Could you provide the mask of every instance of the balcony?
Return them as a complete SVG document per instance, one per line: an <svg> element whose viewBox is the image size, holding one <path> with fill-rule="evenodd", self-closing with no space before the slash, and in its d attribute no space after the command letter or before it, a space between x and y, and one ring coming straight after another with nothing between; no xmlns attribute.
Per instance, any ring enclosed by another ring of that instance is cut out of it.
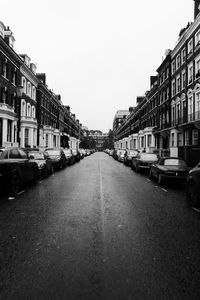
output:
<svg viewBox="0 0 200 300"><path fill-rule="evenodd" d="M33 123L37 124L37 119L32 117L26 116L21 116L21 122L26 123Z"/></svg>
<svg viewBox="0 0 200 300"><path fill-rule="evenodd" d="M10 114L10 113L14 115L15 115L14 107L11 106L5 103L0 103L0 109L1 113L3 113L8 114L6 113Z"/></svg>
<svg viewBox="0 0 200 300"><path fill-rule="evenodd" d="M184 124L189 122L189 116L185 114L184 116L181 116L177 118L174 120L172 120L172 127L173 127Z"/></svg>

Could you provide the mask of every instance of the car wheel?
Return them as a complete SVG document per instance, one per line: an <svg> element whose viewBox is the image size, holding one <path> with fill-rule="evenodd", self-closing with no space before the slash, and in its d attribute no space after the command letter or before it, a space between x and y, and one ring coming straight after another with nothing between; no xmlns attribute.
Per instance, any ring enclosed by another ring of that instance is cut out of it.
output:
<svg viewBox="0 0 200 300"><path fill-rule="evenodd" d="M49 174L47 166L46 166L43 171L43 176L46 178L48 175Z"/></svg>
<svg viewBox="0 0 200 300"><path fill-rule="evenodd" d="M139 169L138 165L136 165L135 170L138 174L139 173Z"/></svg>
<svg viewBox="0 0 200 300"><path fill-rule="evenodd" d="M196 188L195 184L192 182L191 182L187 185L186 192L186 196L187 202L189 206L197 208L198 207L199 209L200 203L200 202Z"/></svg>
<svg viewBox="0 0 200 300"><path fill-rule="evenodd" d="M158 183L160 186L163 182L163 176L160 174L158 174Z"/></svg>
<svg viewBox="0 0 200 300"><path fill-rule="evenodd" d="M54 171L53 164L50 169L50 173L51 175Z"/></svg>
<svg viewBox="0 0 200 300"><path fill-rule="evenodd" d="M152 170L150 168L149 173L149 177L151 180L153 176L152 175Z"/></svg>
<svg viewBox="0 0 200 300"><path fill-rule="evenodd" d="M17 195L20 189L19 183L19 179L18 176L13 176L15 177L12 177L9 187L9 193L14 196Z"/></svg>

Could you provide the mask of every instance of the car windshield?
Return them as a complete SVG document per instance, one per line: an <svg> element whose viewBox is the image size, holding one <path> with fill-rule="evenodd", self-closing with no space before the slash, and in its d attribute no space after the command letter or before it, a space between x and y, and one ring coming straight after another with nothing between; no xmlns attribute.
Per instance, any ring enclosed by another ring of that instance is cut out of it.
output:
<svg viewBox="0 0 200 300"><path fill-rule="evenodd" d="M166 166L186 166L186 165L185 161L178 159L165 159L164 164Z"/></svg>
<svg viewBox="0 0 200 300"><path fill-rule="evenodd" d="M47 153L51 156L56 156L60 155L60 151L58 150L46 150Z"/></svg>
<svg viewBox="0 0 200 300"><path fill-rule="evenodd" d="M140 154L140 159L144 160L153 161L157 160L157 155L155 154L144 153Z"/></svg>
<svg viewBox="0 0 200 300"><path fill-rule="evenodd" d="M43 160L44 158L44 154L40 152L29 152L28 155L28 157L31 157L38 160Z"/></svg>

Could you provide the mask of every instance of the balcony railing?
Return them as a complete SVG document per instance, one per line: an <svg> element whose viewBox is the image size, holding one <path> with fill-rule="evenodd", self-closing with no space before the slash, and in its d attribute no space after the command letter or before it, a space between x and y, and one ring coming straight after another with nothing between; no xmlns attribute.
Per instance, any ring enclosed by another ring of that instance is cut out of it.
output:
<svg viewBox="0 0 200 300"><path fill-rule="evenodd" d="M15 113L14 109L15 108L5 103L0 103L0 109L5 111L8 112Z"/></svg>

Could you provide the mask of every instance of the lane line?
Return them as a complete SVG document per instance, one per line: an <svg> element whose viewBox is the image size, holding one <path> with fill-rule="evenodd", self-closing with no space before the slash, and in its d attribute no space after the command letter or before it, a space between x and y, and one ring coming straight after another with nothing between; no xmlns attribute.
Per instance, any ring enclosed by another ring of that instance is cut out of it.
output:
<svg viewBox="0 0 200 300"><path fill-rule="evenodd" d="M19 195L25 192L25 190L22 191L16 194Z"/></svg>
<svg viewBox="0 0 200 300"><path fill-rule="evenodd" d="M103 238L105 241L105 211L103 197L103 191L102 176L100 162L99 165L99 176L100 192L100 201L102 216L102 226Z"/></svg>
<svg viewBox="0 0 200 300"><path fill-rule="evenodd" d="M163 188L161 189L166 192L167 192L167 190Z"/></svg>
<svg viewBox="0 0 200 300"><path fill-rule="evenodd" d="M194 207L192 207L193 210L199 213L200 213L200 210Z"/></svg>

